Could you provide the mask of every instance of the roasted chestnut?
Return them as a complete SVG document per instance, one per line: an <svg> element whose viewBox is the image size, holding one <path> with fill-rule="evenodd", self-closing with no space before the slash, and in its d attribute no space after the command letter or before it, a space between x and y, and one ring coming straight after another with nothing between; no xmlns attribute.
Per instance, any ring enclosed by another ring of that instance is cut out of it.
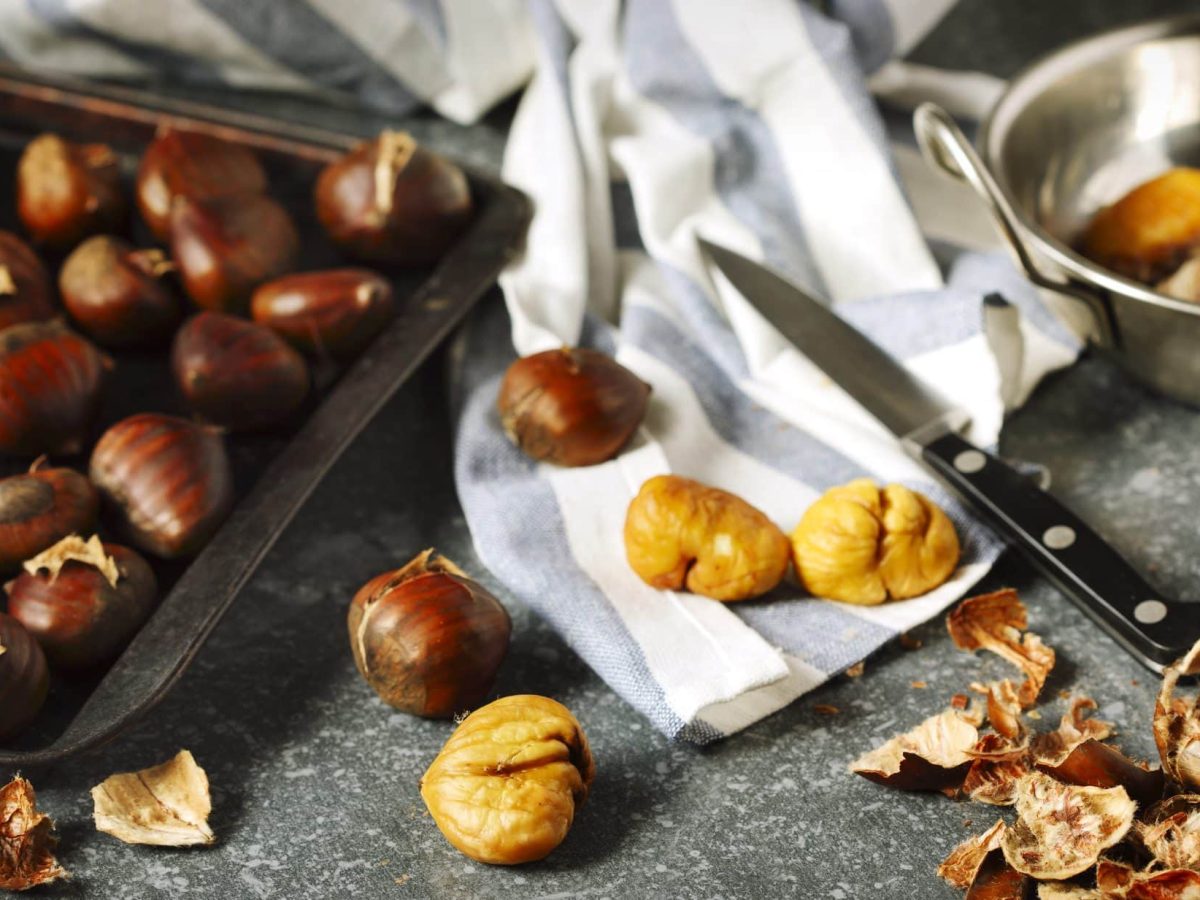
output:
<svg viewBox="0 0 1200 900"><path fill-rule="evenodd" d="M221 312L246 312L253 289L263 282L287 273L294 265L299 252L299 236L289 215L277 202L264 195L242 195L208 199L176 198L172 206L170 238L172 254L187 293L200 307Z"/></svg>
<svg viewBox="0 0 1200 900"><path fill-rule="evenodd" d="M231 467L220 434L213 428L201 426L177 417L144 412L127 418L109 428L98 442L91 457L90 477L104 499L111 504L120 526L138 548L164 558L186 557L197 553L214 534L232 507L234 496Z"/></svg>
<svg viewBox="0 0 1200 900"><path fill-rule="evenodd" d="M207 134L166 127L161 129L143 155L136 180L136 200L141 216L157 239L167 242L170 235L169 219L174 197L208 198L241 194L262 194L267 188L266 174L254 153L246 148Z"/></svg>
<svg viewBox="0 0 1200 900"><path fill-rule="evenodd" d="M0 230L0 329L28 321L44 321L53 318L56 314L50 277L36 253L20 238L11 232Z"/></svg>
<svg viewBox="0 0 1200 900"><path fill-rule="evenodd" d="M92 344L56 321L18 324L0 332L0 452L32 456L44 453L67 455L80 451L98 408L107 360Z"/></svg>
<svg viewBox="0 0 1200 900"><path fill-rule="evenodd" d="M441 156L423 149L408 133L384 130L376 140L363 142L321 172L315 188L316 214L333 242L349 254L367 261L413 267L428 266L437 260L461 234L472 217L473 207L468 181L462 170Z"/></svg>
<svg viewBox="0 0 1200 900"><path fill-rule="evenodd" d="M95 534L87 541L73 534L25 563L25 571L7 586L9 614L20 622L41 646L51 666L63 668L85 668L112 660L124 647L153 611L157 595L157 583L150 565L133 550L114 544L102 544Z"/></svg>
<svg viewBox="0 0 1200 900"><path fill-rule="evenodd" d="M364 269L345 268L288 275L261 285L252 296L251 310L254 321L269 327L298 349L311 354L328 356L342 360L352 358L362 350L391 317L393 309L393 293L390 283L378 274Z"/></svg>
<svg viewBox="0 0 1200 900"><path fill-rule="evenodd" d="M109 146L102 144L75 144L48 132L37 137L26 146L17 166L17 210L22 223L35 242L59 249L66 249L89 235L120 229L127 215L127 204L121 189L117 157Z"/></svg>
<svg viewBox="0 0 1200 900"><path fill-rule="evenodd" d="M453 563L426 550L401 569L381 574L365 584L354 596L348 615L350 641L357 669L382 699L394 708L423 717L448 717L478 705L487 695L508 649L511 627L509 614L494 596L466 575Z"/></svg>
<svg viewBox="0 0 1200 900"><path fill-rule="evenodd" d="M59 274L59 289L64 304L76 324L101 345L117 348L154 345L162 342L172 334L182 317L182 303L163 278L174 266L159 249L137 250L123 239L107 235L97 235L83 242L66 260Z"/></svg>
<svg viewBox="0 0 1200 900"><path fill-rule="evenodd" d="M0 613L0 741L14 736L31 723L44 702L48 688L48 671L45 656L37 642L19 622L5 613Z"/></svg>
<svg viewBox="0 0 1200 900"><path fill-rule="evenodd" d="M268 427L286 419L302 404L309 390L309 374L304 358L278 335L266 327L221 313L203 312L189 319L176 335L172 351L172 369L177 383L191 408L207 421L236 430L249 430Z"/></svg>
<svg viewBox="0 0 1200 900"><path fill-rule="evenodd" d="M611 459L628 441L644 418L651 387L606 354L586 348L564 348L539 353L516 360L508 369L501 384L497 404L503 428L513 442L530 457L566 466L587 466Z"/></svg>
<svg viewBox="0 0 1200 900"><path fill-rule="evenodd" d="M40 458L27 473L0 479L0 572L10 571L70 534L88 532L94 527L99 505L99 495L85 476L68 468L48 468Z"/></svg>

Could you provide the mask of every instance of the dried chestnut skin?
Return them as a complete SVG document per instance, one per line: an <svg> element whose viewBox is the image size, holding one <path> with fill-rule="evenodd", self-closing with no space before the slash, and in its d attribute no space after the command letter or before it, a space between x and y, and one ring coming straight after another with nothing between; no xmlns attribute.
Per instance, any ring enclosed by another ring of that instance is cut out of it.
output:
<svg viewBox="0 0 1200 900"><path fill-rule="evenodd" d="M50 320L57 314L50 277L39 257L21 238L11 232L0 230L0 330L19 323Z"/></svg>
<svg viewBox="0 0 1200 900"><path fill-rule="evenodd" d="M127 203L121 188L117 157L109 146L101 144L75 144L48 132L39 136L27 145L18 163L17 172L17 208L20 219L35 242L59 249L71 247L87 236L121 228L127 216Z"/></svg>
<svg viewBox="0 0 1200 900"><path fill-rule="evenodd" d="M352 256L366 261L420 268L434 263L455 242L472 218L473 206L468 181L462 170L441 156L423 149L407 133L386 131L373 141L363 142L322 171L315 186L316 214L332 241Z"/></svg>
<svg viewBox="0 0 1200 900"><path fill-rule="evenodd" d="M255 321L270 328L302 352L314 355L327 355L340 360L352 359L370 342L392 316L394 305L391 283L378 274L366 269L343 268L284 276L260 286L252 296L251 311Z"/></svg>
<svg viewBox="0 0 1200 900"><path fill-rule="evenodd" d="M172 350L172 369L175 379L191 408L206 420L236 430L249 430L269 427L285 420L304 402L309 390L309 373L303 357L274 332L262 326L223 313L203 312L190 319L177 333Z"/></svg>
<svg viewBox="0 0 1200 900"><path fill-rule="evenodd" d="M638 428L646 412L651 387L606 354L586 348L560 348L517 359L508 369L500 387L497 406L506 435L526 454L536 460L567 466L585 466L604 462L617 454Z"/></svg>
<svg viewBox="0 0 1200 900"><path fill-rule="evenodd" d="M163 278L173 266L159 250L137 250L122 238L99 234L81 243L65 261L59 275L59 289L65 307L78 327L103 346L121 348L161 344L173 333L183 316L182 302Z"/></svg>
<svg viewBox="0 0 1200 900"><path fill-rule="evenodd" d="M512 623L506 610L494 596L447 560L432 557L432 551L425 551L403 568L377 576L357 591L348 612L348 628L355 661L360 673L385 702L408 713L433 718L449 717L478 705L488 695L508 648Z"/></svg>
<svg viewBox="0 0 1200 900"><path fill-rule="evenodd" d="M252 292L259 284L287 273L295 266L300 247L299 236L289 214L282 206L268 196L256 194L197 199L181 196L174 198L170 219L170 237L171 253L188 296L201 307L215 311L244 313L248 308Z"/></svg>
<svg viewBox="0 0 1200 900"><path fill-rule="evenodd" d="M81 451L98 409L107 361L93 345L58 322L31 322L13 326L0 332L0 453L29 456L43 454L68 455Z"/></svg>
<svg viewBox="0 0 1200 900"><path fill-rule="evenodd" d="M99 506L99 495L86 476L67 468L42 468L36 463L30 472L0 479L0 572L12 570L69 534L90 532L94 526Z"/></svg>
<svg viewBox="0 0 1200 900"><path fill-rule="evenodd" d="M44 653L34 638L15 618L0 612L0 646L5 650L0 655L0 740L13 737L30 724L39 711L45 699L48 688L48 671Z"/></svg>
<svg viewBox="0 0 1200 900"><path fill-rule="evenodd" d="M235 502L232 473L221 436L216 431L176 417L144 412L127 418L113 425L99 440L90 459L90 477L104 500L111 505L120 525L137 548L167 559L192 556L214 535Z"/></svg>
<svg viewBox="0 0 1200 900"><path fill-rule="evenodd" d="M109 661L120 652L152 612L157 596L157 583L150 565L133 550L119 545L105 543L102 551L115 562L119 577L114 586L96 566L80 561L69 561L55 574L24 572L7 586L9 614L22 623L40 644L50 664L59 668L85 668Z"/></svg>
<svg viewBox="0 0 1200 900"><path fill-rule="evenodd" d="M168 241L170 234L169 219L174 198L179 195L198 199L243 194L262 194L267 188L266 173L254 153L246 148L204 133L184 131L168 127L161 130L145 152L140 164L136 184L136 201L143 220L159 240Z"/></svg>

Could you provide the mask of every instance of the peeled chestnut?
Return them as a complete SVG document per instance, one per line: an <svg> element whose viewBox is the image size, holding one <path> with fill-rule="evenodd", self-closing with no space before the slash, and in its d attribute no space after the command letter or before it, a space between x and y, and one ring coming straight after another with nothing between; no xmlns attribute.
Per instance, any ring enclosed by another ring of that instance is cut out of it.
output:
<svg viewBox="0 0 1200 900"><path fill-rule="evenodd" d="M151 614L157 597L157 583L150 565L133 550L114 544L102 544L95 534L87 541L73 534L25 563L25 571L7 586L9 614L20 622L40 644L51 666L62 668L85 668L109 661L119 653Z"/></svg>
<svg viewBox="0 0 1200 900"><path fill-rule="evenodd" d="M289 215L277 202L263 194L206 199L176 198L172 206L170 232L171 250L186 292L200 307L221 312L246 312L253 289L263 282L284 274L294 266L299 252L299 236Z"/></svg>
<svg viewBox="0 0 1200 900"><path fill-rule="evenodd" d="M393 293L390 283L380 275L365 269L344 268L288 275L261 285L252 296L251 309L254 320L270 328L298 349L311 354L326 355L343 360L354 357L366 346L393 314Z"/></svg>
<svg viewBox="0 0 1200 900"><path fill-rule="evenodd" d="M0 613L0 740L13 737L30 724L42 706L48 690L48 671L45 656L37 642L19 622L5 613Z"/></svg>
<svg viewBox="0 0 1200 900"><path fill-rule="evenodd" d="M390 705L405 712L431 718L448 717L478 705L488 695L508 647L511 628L509 614L494 596L466 575L453 563L426 550L401 569L378 575L357 592L348 611L348 628L357 669L381 698Z"/></svg>
<svg viewBox="0 0 1200 900"><path fill-rule="evenodd" d="M603 462L615 456L639 427L647 407L651 387L606 354L586 348L564 348L539 353L516 360L507 371L501 385L497 403L503 428L513 442L531 458L567 466L584 466Z"/></svg>
<svg viewBox="0 0 1200 900"><path fill-rule="evenodd" d="M316 215L335 244L351 255L364 260L413 267L428 266L437 260L459 237L472 217L473 205L467 178L460 168L439 155L423 149L408 133L384 130L376 140L363 142L322 171L315 186Z"/></svg>
<svg viewBox="0 0 1200 900"><path fill-rule="evenodd" d="M233 505L234 495L231 467L220 434L213 428L198 425L181 418L153 413L142 413L127 418L110 427L98 442L91 457L90 477L104 500L111 504L121 527L138 548L164 558L191 557L214 535Z"/></svg>
<svg viewBox="0 0 1200 900"><path fill-rule="evenodd" d="M246 148L211 135L166 127L161 129L143 155L136 180L136 201L143 219L157 238L165 242L170 236L169 220L174 197L208 198L241 194L262 194L267 188L266 174L254 153Z"/></svg>
<svg viewBox="0 0 1200 900"><path fill-rule="evenodd" d="M44 468L44 460L38 460L27 473L0 479L0 572L10 571L70 534L86 532L94 527L99 505L99 495L85 476L68 468Z"/></svg>
<svg viewBox="0 0 1200 900"><path fill-rule="evenodd" d="M11 232L0 230L0 329L24 322L49 320L56 315L50 277L38 256L21 238Z"/></svg>
<svg viewBox="0 0 1200 900"><path fill-rule="evenodd" d="M182 317L182 304L163 277L175 267L159 249L137 250L123 239L107 235L97 235L83 242L65 261L59 275L59 289L63 302L75 323L101 345L117 348L154 345L162 342L171 335Z"/></svg>
<svg viewBox="0 0 1200 900"><path fill-rule="evenodd" d="M67 455L81 451L98 408L107 360L92 344L56 321L18 324L0 332L0 453L33 456L44 453Z"/></svg>
<svg viewBox="0 0 1200 900"><path fill-rule="evenodd" d="M67 141L57 135L48 133L37 137L26 146L17 166L17 210L22 223L36 242L59 249L66 249L89 235L120 229L126 217L127 205L121 189L117 157L109 146L102 144L78 144Z"/></svg>
<svg viewBox="0 0 1200 900"><path fill-rule="evenodd" d="M302 404L309 390L309 373L303 357L277 334L266 327L223 313L203 312L189 319L176 336L172 351L172 369L177 383L191 408L207 421L236 430L250 430L268 427L284 421Z"/></svg>

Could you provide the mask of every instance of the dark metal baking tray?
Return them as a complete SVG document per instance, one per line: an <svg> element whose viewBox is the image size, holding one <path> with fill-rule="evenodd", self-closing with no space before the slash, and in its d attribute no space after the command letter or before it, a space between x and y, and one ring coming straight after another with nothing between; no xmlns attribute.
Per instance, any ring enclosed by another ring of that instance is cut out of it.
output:
<svg viewBox="0 0 1200 900"><path fill-rule="evenodd" d="M165 696L189 664L245 582L326 471L385 402L459 322L521 248L532 209L524 194L465 165L478 211L469 229L431 272L385 272L393 281L398 302L396 318L345 371L319 373L322 386L300 425L272 434L227 436L240 501L217 534L195 560L182 564L154 563L164 595L156 612L108 671L77 677L53 676L50 698L32 729L0 749L0 767L26 767L52 763L112 739ZM317 171L362 138L202 105L165 100L137 91L45 79L0 67L0 227L16 230L11 174L23 145L38 132L53 131L71 139L111 143L121 158L122 170L131 185L139 154L162 123L213 134L256 150L267 168L273 195L290 209L302 234L302 269L313 269L346 263L323 237L312 213L311 188ZM171 385L164 351L157 354L119 354L97 432L128 414L146 410L187 414ZM153 242L138 222L131 229L136 242L146 247ZM28 462L3 461L0 475L22 471ZM86 471L86 457L53 460Z"/></svg>

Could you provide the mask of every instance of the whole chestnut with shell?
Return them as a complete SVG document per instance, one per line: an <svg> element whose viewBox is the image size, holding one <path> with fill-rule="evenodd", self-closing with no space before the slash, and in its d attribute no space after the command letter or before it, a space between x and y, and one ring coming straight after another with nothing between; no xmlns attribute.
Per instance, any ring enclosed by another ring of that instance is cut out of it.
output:
<svg viewBox="0 0 1200 900"><path fill-rule="evenodd" d="M41 646L51 666L72 669L87 668L115 658L152 612L157 596L157 583L152 569L142 557L127 547L101 542L95 534L87 541L73 534L24 563L24 572L7 585L9 615L21 622Z"/></svg>
<svg viewBox="0 0 1200 900"><path fill-rule="evenodd" d="M255 321L270 328L302 352L342 360L353 358L373 339L392 315L394 304L393 291L389 281L367 269L342 268L288 275L261 285L252 296L251 312Z"/></svg>
<svg viewBox="0 0 1200 900"><path fill-rule="evenodd" d="M33 721L43 704L48 690L49 676L45 656L38 643L19 622L7 614L0 612L0 741L15 736Z"/></svg>
<svg viewBox="0 0 1200 900"><path fill-rule="evenodd" d="M53 296L53 286L49 275L40 259L31 247L21 238L9 231L0 230L0 330L25 322L51 320L57 312Z"/></svg>
<svg viewBox="0 0 1200 900"><path fill-rule="evenodd" d="M449 561L426 550L400 569L375 576L355 594L348 613L348 628L354 659L360 673L383 700L397 709L424 717L445 718L478 705L490 690L509 645L511 623L507 612L494 596Z"/></svg>
<svg viewBox="0 0 1200 900"><path fill-rule="evenodd" d="M645 415L651 387L607 355L588 348L563 348L539 353L516 360L504 375L497 401L502 426L512 442L533 459L568 466L585 466L603 462L615 456L634 434Z"/></svg>
<svg viewBox="0 0 1200 900"><path fill-rule="evenodd" d="M26 146L17 166L17 210L22 223L35 242L61 250L68 248L90 235L119 229L127 217L127 204L121 185L117 158L111 147L103 144L76 144L48 132L37 137Z"/></svg>
<svg viewBox="0 0 1200 900"><path fill-rule="evenodd" d="M421 267L437 261L465 230L474 212L468 180L462 170L443 157L422 148L408 133L385 130L375 140L363 142L322 170L315 187L316 214L332 241L347 253L361 260L400 266Z"/></svg>
<svg viewBox="0 0 1200 900"><path fill-rule="evenodd" d="M122 420L108 429L93 449L89 472L92 481L115 514L118 524L137 548L167 559L191 556L200 550L218 529L235 501L232 471L220 432L181 418L154 413L140 413Z"/></svg>
<svg viewBox="0 0 1200 900"><path fill-rule="evenodd" d="M89 480L83 475L69 468L47 467L44 459L38 459L28 472L0 479L0 572L15 570L24 561L33 557L70 534L89 532L94 526L99 506L99 496Z"/></svg>

